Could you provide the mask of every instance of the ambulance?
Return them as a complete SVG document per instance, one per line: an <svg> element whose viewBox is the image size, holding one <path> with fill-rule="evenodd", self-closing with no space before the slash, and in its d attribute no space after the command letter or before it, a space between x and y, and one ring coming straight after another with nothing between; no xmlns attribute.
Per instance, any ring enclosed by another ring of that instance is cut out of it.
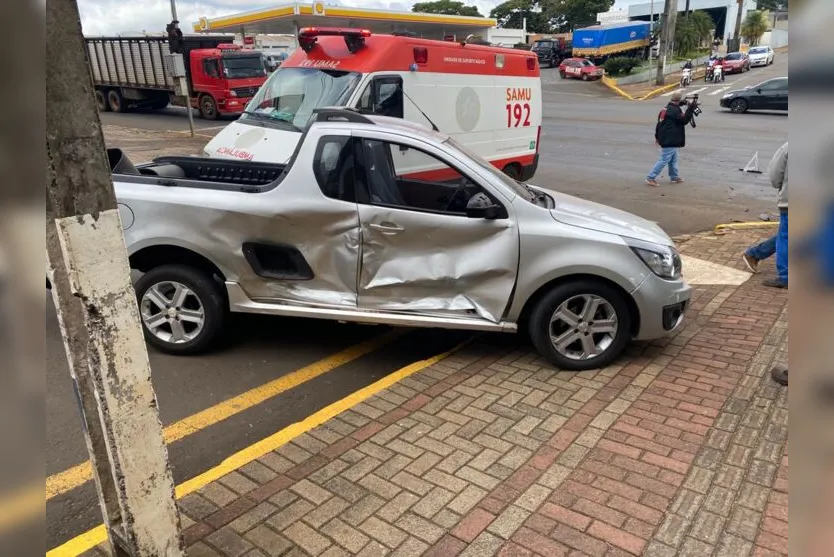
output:
<svg viewBox="0 0 834 557"><path fill-rule="evenodd" d="M537 169L542 116L540 71L536 55L528 51L397 35L372 34L369 30L338 28L305 28L298 33L299 48L271 75L248 105L240 118L223 129L204 147L203 156L282 163L289 160L315 109L323 107L346 106L362 111L416 122L445 133L517 180L529 180ZM415 155L404 150L399 156L407 159Z"/></svg>

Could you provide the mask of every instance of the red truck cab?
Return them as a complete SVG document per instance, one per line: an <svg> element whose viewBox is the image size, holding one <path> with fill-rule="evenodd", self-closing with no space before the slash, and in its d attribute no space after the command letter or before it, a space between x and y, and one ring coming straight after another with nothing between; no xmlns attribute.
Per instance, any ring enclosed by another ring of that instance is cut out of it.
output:
<svg viewBox="0 0 834 557"><path fill-rule="evenodd" d="M207 48L190 50L189 65L192 93L191 106L198 109L204 119L215 119L220 115L234 115L242 113L248 103L268 77L261 53L242 49L239 45L229 44L220 44L215 48Z"/></svg>

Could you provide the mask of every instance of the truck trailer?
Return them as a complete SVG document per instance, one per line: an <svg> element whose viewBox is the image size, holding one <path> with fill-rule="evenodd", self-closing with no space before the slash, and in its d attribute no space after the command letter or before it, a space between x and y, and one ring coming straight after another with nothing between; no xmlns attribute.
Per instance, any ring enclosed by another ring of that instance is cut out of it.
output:
<svg viewBox="0 0 834 557"><path fill-rule="evenodd" d="M196 107L204 118L214 119L221 115L236 115L242 113L246 105L265 81L267 75L261 53L244 49L233 43L234 35L195 35L182 37L182 53L184 70L188 91L182 90L179 79L175 74L167 36L105 37L85 37L90 68L94 83L96 100L101 111L125 112L132 109L160 110L169 104Z"/></svg>
<svg viewBox="0 0 834 557"><path fill-rule="evenodd" d="M650 31L650 22L634 21L604 25L599 25L575 30L573 36L573 56L587 57L597 62L603 60L612 55L634 56L645 54L650 45L651 36Z"/></svg>

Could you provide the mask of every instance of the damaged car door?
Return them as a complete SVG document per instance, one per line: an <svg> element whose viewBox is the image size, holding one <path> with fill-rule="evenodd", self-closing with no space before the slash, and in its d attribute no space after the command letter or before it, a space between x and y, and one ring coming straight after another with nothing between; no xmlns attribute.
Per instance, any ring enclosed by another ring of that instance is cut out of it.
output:
<svg viewBox="0 0 834 557"><path fill-rule="evenodd" d="M362 167L357 174L357 198L361 235L360 271L358 283L358 306L362 309L412 312L453 318L478 318L495 323L500 321L508 305L516 280L519 257L519 238L510 203L484 185L483 180L471 178L453 159L434 147L403 136L388 140L383 135L360 137L354 136L361 147ZM405 157L399 155L404 151L409 151Z"/></svg>

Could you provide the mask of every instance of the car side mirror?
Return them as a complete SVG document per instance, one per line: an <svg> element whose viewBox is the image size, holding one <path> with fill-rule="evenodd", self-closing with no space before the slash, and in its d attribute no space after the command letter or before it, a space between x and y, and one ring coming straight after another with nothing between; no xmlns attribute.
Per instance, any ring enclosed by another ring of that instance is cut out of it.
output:
<svg viewBox="0 0 834 557"><path fill-rule="evenodd" d="M493 202L486 194L479 192L471 197L468 202L466 208L466 214L468 218L492 220L498 219L507 218L508 214L506 208Z"/></svg>

